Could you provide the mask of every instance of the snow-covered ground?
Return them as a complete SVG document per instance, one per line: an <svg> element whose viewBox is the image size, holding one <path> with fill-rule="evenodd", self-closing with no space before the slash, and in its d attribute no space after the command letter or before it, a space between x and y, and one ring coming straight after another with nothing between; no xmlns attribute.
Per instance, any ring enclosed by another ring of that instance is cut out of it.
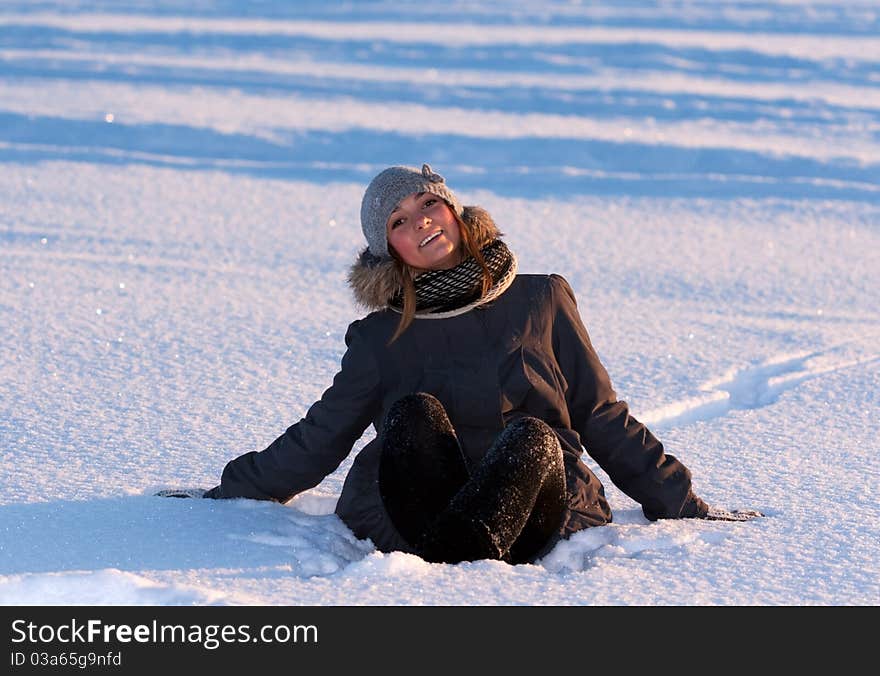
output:
<svg viewBox="0 0 880 676"><path fill-rule="evenodd" d="M880 122L880 3L867 0L718 0L653 2L250 3L243 0L155 1L9 0L0 12L0 604L877 604L880 600ZM768 518L743 524L685 521L652 523L605 478L616 523L577 534L535 565L513 567L493 561L440 566L356 540L332 512L351 457L320 485L285 506L248 501L167 500L150 496L160 486L214 486L227 459L265 446L302 415L330 383L344 349L344 329L359 313L343 280L362 242L358 213L365 183L382 167L428 161L464 199L490 209L526 272L558 272L571 281L587 326L622 398L693 471L697 492L719 506L761 509Z"/></svg>

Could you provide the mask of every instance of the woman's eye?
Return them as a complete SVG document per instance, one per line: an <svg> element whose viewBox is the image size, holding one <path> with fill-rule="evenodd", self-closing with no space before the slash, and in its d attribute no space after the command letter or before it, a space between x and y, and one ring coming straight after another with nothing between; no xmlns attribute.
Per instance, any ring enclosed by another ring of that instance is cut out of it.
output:
<svg viewBox="0 0 880 676"><path fill-rule="evenodd" d="M437 203L437 200L433 198L426 200L423 205L424 209L432 206Z"/></svg>
<svg viewBox="0 0 880 676"><path fill-rule="evenodd" d="M391 228L393 229L395 228L403 222L403 219L398 219L393 222L392 221Z"/></svg>

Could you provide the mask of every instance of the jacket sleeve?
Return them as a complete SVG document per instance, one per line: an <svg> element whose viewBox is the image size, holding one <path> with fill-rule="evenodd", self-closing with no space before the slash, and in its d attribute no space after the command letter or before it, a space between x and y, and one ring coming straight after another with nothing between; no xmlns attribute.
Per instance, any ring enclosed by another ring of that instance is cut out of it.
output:
<svg viewBox="0 0 880 676"><path fill-rule="evenodd" d="M332 384L308 410L305 417L290 427L263 451L247 453L229 462L224 469L219 489L210 497L231 498L241 497L285 502L295 495L316 485L340 465L372 420L380 403L379 390L380 377L375 358L366 342L359 335L356 321L349 326L345 338L347 348Z"/></svg>
<svg viewBox="0 0 880 676"><path fill-rule="evenodd" d="M646 517L650 520L679 517L691 487L691 475L688 469L672 455L666 454L660 441L640 422L630 415L626 402L618 401L607 372L593 347L578 311L574 293L567 281L559 275L550 275L554 312L553 323L553 347L557 361L567 383L566 400L574 430L579 434L586 450L622 491L641 504Z"/></svg>

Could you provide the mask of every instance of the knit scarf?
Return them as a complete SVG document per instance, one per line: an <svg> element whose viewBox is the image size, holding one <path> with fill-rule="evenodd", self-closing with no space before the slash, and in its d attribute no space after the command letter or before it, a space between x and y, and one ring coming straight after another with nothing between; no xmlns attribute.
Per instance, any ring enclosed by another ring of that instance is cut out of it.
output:
<svg viewBox="0 0 880 676"><path fill-rule="evenodd" d="M502 240L495 239L480 250L492 275L493 284L486 294L482 294L483 270L473 257L469 256L451 269L426 271L414 279L416 295L416 318L443 318L458 315L497 298L510 286L516 274L518 260ZM404 292L401 291L389 301L390 308L402 313Z"/></svg>

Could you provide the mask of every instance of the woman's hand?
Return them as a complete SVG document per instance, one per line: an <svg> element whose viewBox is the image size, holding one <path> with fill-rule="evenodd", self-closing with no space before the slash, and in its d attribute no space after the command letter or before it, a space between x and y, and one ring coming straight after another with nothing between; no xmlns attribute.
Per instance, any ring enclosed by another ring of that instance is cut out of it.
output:
<svg viewBox="0 0 880 676"><path fill-rule="evenodd" d="M729 521L747 521L759 517L763 517L764 514L755 510L728 510L721 508L710 506L704 518L708 520Z"/></svg>
<svg viewBox="0 0 880 676"><path fill-rule="evenodd" d="M706 503L691 491L688 496L683 506L680 514L680 518L700 518L709 520L724 521L747 521L755 518L764 516L764 514L755 510L727 510L722 508L711 506Z"/></svg>
<svg viewBox="0 0 880 676"><path fill-rule="evenodd" d="M174 489L163 489L154 494L155 496L162 497L185 498L203 498L207 492L205 489L199 488L178 488Z"/></svg>

